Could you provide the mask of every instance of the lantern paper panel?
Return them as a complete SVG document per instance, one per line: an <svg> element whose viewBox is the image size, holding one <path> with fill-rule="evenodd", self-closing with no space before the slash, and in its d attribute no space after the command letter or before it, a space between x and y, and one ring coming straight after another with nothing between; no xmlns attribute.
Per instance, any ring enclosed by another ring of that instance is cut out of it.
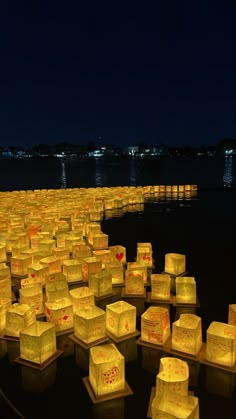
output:
<svg viewBox="0 0 236 419"><path fill-rule="evenodd" d="M143 246L141 246L141 247L137 249L137 254L136 258L137 262L146 266L150 268L151 267L153 266L153 262L152 249L151 251L148 247L146 248Z"/></svg>
<svg viewBox="0 0 236 419"><path fill-rule="evenodd" d="M206 355L206 360L214 363L230 367L234 366L235 362L236 350L236 330L235 326L225 323L221 322L213 321L210 325L207 330Z"/></svg>
<svg viewBox="0 0 236 419"><path fill-rule="evenodd" d="M74 328L74 332L75 336L82 340L87 344L89 344L95 341L103 338L106 336L105 315L105 311L98 307L94 305L90 306L87 306L79 310L75 313Z"/></svg>
<svg viewBox="0 0 236 419"><path fill-rule="evenodd" d="M74 312L76 312L81 309L85 308L86 306L95 305L94 295L94 291L91 288L87 287L80 287L69 290L69 297L72 302Z"/></svg>
<svg viewBox="0 0 236 419"><path fill-rule="evenodd" d="M186 396L188 395L189 377L189 370L188 363L178 358L172 357L162 357L160 361L159 371L156 377L156 395L162 393L168 393L169 391L177 393Z"/></svg>
<svg viewBox="0 0 236 419"><path fill-rule="evenodd" d="M82 263L77 260L70 259L72 260L64 260L63 263L62 267L62 271L65 276L67 281L69 282L73 282L82 280Z"/></svg>
<svg viewBox="0 0 236 419"><path fill-rule="evenodd" d="M102 270L102 271L92 274L89 276L88 283L89 288L93 290L95 297L100 297L112 294L112 277L111 273L106 270Z"/></svg>
<svg viewBox="0 0 236 419"><path fill-rule="evenodd" d="M6 325L5 334L11 336L19 337L19 334L22 329L28 326L29 326L36 321L36 319L35 310L30 306L28 304L14 303L6 312Z"/></svg>
<svg viewBox="0 0 236 419"><path fill-rule="evenodd" d="M53 250L56 246L56 240L54 239L45 239L43 240L39 240L38 249L40 251L42 251L50 253L52 252L52 248Z"/></svg>
<svg viewBox="0 0 236 419"><path fill-rule="evenodd" d="M126 263L126 248L123 246L119 245L115 245L113 246L109 246L109 249L111 253L111 262L115 262Z"/></svg>
<svg viewBox="0 0 236 419"><path fill-rule="evenodd" d="M185 313L180 315L180 318L176 321L172 323L172 349L182 352L194 355L197 355L202 345L202 329L201 318L194 314Z"/></svg>
<svg viewBox="0 0 236 419"><path fill-rule="evenodd" d="M58 259L60 259L63 264L64 259L65 260L69 260L70 258L70 250L66 247L57 247L52 249L52 254Z"/></svg>
<svg viewBox="0 0 236 419"><path fill-rule="evenodd" d="M84 280L88 280L88 279L90 275L101 271L102 269L102 264L101 260L99 260L94 256L90 256L92 257L85 258L83 259L82 264L82 276Z"/></svg>
<svg viewBox="0 0 236 419"><path fill-rule="evenodd" d="M0 263L0 281L3 280L7 279L10 280L11 278L11 272L9 266L5 263Z"/></svg>
<svg viewBox="0 0 236 419"><path fill-rule="evenodd" d="M59 281L54 281L45 285L46 300L49 302L55 301L62 298L69 298L69 289L68 284L66 281L62 280L57 280Z"/></svg>
<svg viewBox="0 0 236 419"><path fill-rule="evenodd" d="M102 264L102 268L104 269L106 264L110 263L111 258L111 254L110 250L106 249L102 249L100 250L93 250L92 253L97 259L97 260L101 260Z"/></svg>
<svg viewBox="0 0 236 419"><path fill-rule="evenodd" d="M28 268L32 263L32 257L30 256L24 255L20 255L16 257L11 257L10 265L11 267L11 274L14 275L27 275L28 273Z"/></svg>
<svg viewBox="0 0 236 419"><path fill-rule="evenodd" d="M69 298L62 298L52 302L45 302L45 308L46 318L48 322L50 322L54 323L57 332L64 331L62 330L72 329L74 326L73 305Z"/></svg>
<svg viewBox="0 0 236 419"><path fill-rule="evenodd" d="M65 241L65 247L67 247L71 253L72 251L72 249L74 245L81 244L83 243L83 238L81 233L81 235L75 234L71 236L67 235L66 234Z"/></svg>
<svg viewBox="0 0 236 419"><path fill-rule="evenodd" d="M108 247L108 235L103 233L97 233L99 234L94 234L92 238L92 245L94 250L103 249L109 248Z"/></svg>
<svg viewBox="0 0 236 419"><path fill-rule="evenodd" d="M4 330L6 326L6 311L10 308L12 304L12 300L9 298L0 298L0 332Z"/></svg>
<svg viewBox="0 0 236 419"><path fill-rule="evenodd" d="M124 357L118 350L114 344L103 344L105 345L100 345L90 348L89 369L89 381L92 388L96 397L111 394L118 391L123 391L125 387L125 362Z"/></svg>
<svg viewBox="0 0 236 419"><path fill-rule="evenodd" d="M91 257L92 255L92 250L90 246L89 246L85 243L81 244L72 245L72 254L73 258L79 260L79 261L85 258Z"/></svg>
<svg viewBox="0 0 236 419"><path fill-rule="evenodd" d="M181 303L186 304L196 304L197 300L196 289L196 285L195 278L193 277L187 277L181 276L183 277L177 277L176 280L176 303L179 304Z"/></svg>
<svg viewBox="0 0 236 419"><path fill-rule="evenodd" d="M4 245L0 245L0 263L5 262L7 259L6 250L6 246Z"/></svg>
<svg viewBox="0 0 236 419"><path fill-rule="evenodd" d="M106 306L106 327L107 331L112 333L114 336L119 337L124 336L128 334L136 332L136 307L126 302L121 300Z"/></svg>
<svg viewBox="0 0 236 419"><path fill-rule="evenodd" d="M34 363L41 364L47 360L54 355L57 349L56 344L56 334L55 325L52 323L43 322L39 321L35 321L34 323L20 331L20 357L23 359Z"/></svg>
<svg viewBox="0 0 236 419"><path fill-rule="evenodd" d="M167 308L155 306L150 306L141 316L141 340L151 343L159 345L163 345L170 336L170 320L169 311Z"/></svg>
<svg viewBox="0 0 236 419"><path fill-rule="evenodd" d="M33 307L34 310L36 315L41 314L44 312L43 299L42 285L40 284L32 284L34 285L29 285L21 289L19 289L20 303L24 304L28 304L29 306Z"/></svg>
<svg viewBox="0 0 236 419"><path fill-rule="evenodd" d="M34 263L28 267L28 277L31 277L32 279L39 278L43 284L44 283L45 283L46 276L49 275L49 267L47 266L43 267L40 263L39 261Z"/></svg>
<svg viewBox="0 0 236 419"><path fill-rule="evenodd" d="M143 275L140 271L132 270L126 270L125 273L125 293L131 295L143 295L145 291Z"/></svg>
<svg viewBox="0 0 236 419"><path fill-rule="evenodd" d="M228 324L236 326L236 304L229 304L228 309Z"/></svg>
<svg viewBox="0 0 236 419"><path fill-rule="evenodd" d="M169 253L165 255L165 272L174 275L179 275L185 272L186 270L186 256L182 254L173 253Z"/></svg>
<svg viewBox="0 0 236 419"><path fill-rule="evenodd" d="M147 282L148 274L148 267L140 263L136 262L128 262L127 265L127 271L135 271L140 272L143 276L144 284L148 283Z"/></svg>
<svg viewBox="0 0 236 419"><path fill-rule="evenodd" d="M169 274L151 274L151 297L152 299L163 300L169 300L171 295L171 289L170 291L171 285L171 279Z"/></svg>
<svg viewBox="0 0 236 419"><path fill-rule="evenodd" d="M124 266L122 263L118 262L114 262L112 263L106 263L105 265L105 269L109 272L111 273L112 279L112 285L123 284L124 284Z"/></svg>
<svg viewBox="0 0 236 419"><path fill-rule="evenodd" d="M57 273L53 273L46 276L45 280L45 284L49 284L57 281L63 281L67 282L66 279L65 275L61 272L55 272Z"/></svg>
<svg viewBox="0 0 236 419"><path fill-rule="evenodd" d="M45 266L49 268L49 274L53 274L59 272L61 272L61 267L62 263L60 259L59 259L54 256L49 256L45 258L42 258L40 261L41 265L45 267Z"/></svg>
<svg viewBox="0 0 236 419"><path fill-rule="evenodd" d="M7 279L8 278L4 279L0 279L0 297L1 299L4 298L12 299L12 290L11 285L12 287L11 280L12 279Z"/></svg>
<svg viewBox="0 0 236 419"><path fill-rule="evenodd" d="M199 401L197 397L193 396L188 396L190 395L184 396L174 392L170 392L167 394L161 393L155 396L152 402L151 411L151 415L152 419L180 419L178 418L185 419L199 419Z"/></svg>

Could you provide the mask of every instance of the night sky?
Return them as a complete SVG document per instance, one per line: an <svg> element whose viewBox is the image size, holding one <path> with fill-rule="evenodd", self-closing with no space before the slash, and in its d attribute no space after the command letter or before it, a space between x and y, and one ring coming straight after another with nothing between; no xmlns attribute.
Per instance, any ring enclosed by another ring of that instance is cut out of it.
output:
<svg viewBox="0 0 236 419"><path fill-rule="evenodd" d="M0 15L1 55L0 78L0 145L31 145L41 143L55 144L64 141L81 144L100 141L106 143L133 145L143 141L148 144L189 145L215 144L222 139L236 136L236 107L235 24L236 0L176 0L134 1L88 1L34 0L28 1L18 1L2 2Z"/></svg>

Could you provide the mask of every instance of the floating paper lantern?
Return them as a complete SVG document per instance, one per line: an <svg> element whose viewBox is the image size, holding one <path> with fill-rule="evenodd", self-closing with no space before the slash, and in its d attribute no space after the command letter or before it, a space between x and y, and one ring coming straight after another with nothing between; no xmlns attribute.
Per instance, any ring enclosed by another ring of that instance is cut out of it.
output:
<svg viewBox="0 0 236 419"><path fill-rule="evenodd" d="M213 321L210 325L207 330L206 355L206 360L210 362L230 367L234 366L235 362L236 350L236 330L235 326L225 323L221 322Z"/></svg>
<svg viewBox="0 0 236 419"><path fill-rule="evenodd" d="M27 304L31 306L35 310L35 314L38 315L38 314L42 314L44 310L43 304L43 300L42 285L40 284L33 284L25 287L19 290L20 299L20 303L23 304Z"/></svg>
<svg viewBox="0 0 236 419"><path fill-rule="evenodd" d="M95 297L101 297L106 296L112 294L112 277L111 273L104 269L100 271L89 275L88 284L89 288L93 290Z"/></svg>
<svg viewBox="0 0 236 419"><path fill-rule="evenodd" d="M6 262L7 258L6 251L6 246L4 245L0 245L0 263L5 262Z"/></svg>
<svg viewBox="0 0 236 419"><path fill-rule="evenodd" d="M11 253L12 251L12 247L14 247L18 245L19 245L20 241L20 238L15 235L16 234L10 233L6 238L6 251L7 253Z"/></svg>
<svg viewBox="0 0 236 419"><path fill-rule="evenodd" d="M152 402L151 411L151 415L152 419L160 418L161 419L199 419L199 402L197 397L193 396L188 396L190 395L184 396L174 392L170 392L166 395L165 393L161 393L155 396Z"/></svg>
<svg viewBox="0 0 236 419"><path fill-rule="evenodd" d="M55 354L57 349L56 346L56 336L55 325L52 323L43 322L39 321L35 321L34 323L20 331L20 358L38 364L42 364Z"/></svg>
<svg viewBox="0 0 236 419"><path fill-rule="evenodd" d="M55 301L62 298L69 298L69 290L67 281L59 280L58 281L54 281L51 283L47 283L45 286L46 300L49 302Z"/></svg>
<svg viewBox="0 0 236 419"><path fill-rule="evenodd" d="M96 397L111 394L118 391L123 391L125 387L125 364L124 357L118 350L114 344L104 344L106 345L101 345L90 348L89 371L89 381L94 393Z"/></svg>
<svg viewBox="0 0 236 419"><path fill-rule="evenodd" d="M106 263L105 265L105 269L111 274L112 278L112 285L124 284L124 266L123 264L119 262L114 262L116 263Z"/></svg>
<svg viewBox="0 0 236 419"><path fill-rule="evenodd" d="M73 328L74 324L73 308L72 303L69 298L62 298L52 302L45 302L45 310L47 321L50 322L54 323L56 330L56 332L59 332L67 330Z"/></svg>
<svg viewBox="0 0 236 419"><path fill-rule="evenodd" d="M18 255L20 256L11 257L10 265L11 267L11 273L12 275L16 275L23 276L28 274L28 268L32 263L32 258L31 256L23 255Z"/></svg>
<svg viewBox="0 0 236 419"><path fill-rule="evenodd" d="M69 296L73 304L73 308L74 312L76 312L81 309L87 307L85 306L95 305L94 297L94 293L93 290L88 287L79 287L71 290L69 290Z"/></svg>
<svg viewBox="0 0 236 419"><path fill-rule="evenodd" d="M52 249L56 247L56 240L54 239L43 239L45 240L40 240L38 246L38 250L50 253L52 252Z"/></svg>
<svg viewBox="0 0 236 419"><path fill-rule="evenodd" d="M41 265L45 267L46 265L49 269L49 273L52 274L56 273L57 272L61 272L61 267L62 263L60 259L59 259L54 256L47 256L49 257L42 258L40 261Z"/></svg>
<svg viewBox="0 0 236 419"><path fill-rule="evenodd" d="M170 300L170 298L171 292L170 294L171 279L169 274L151 274L151 297L152 299L163 300Z"/></svg>
<svg viewBox="0 0 236 419"><path fill-rule="evenodd" d="M92 255L92 251L91 247L86 244L87 243L81 243L83 244L78 244L72 245L72 254L73 258L79 260L79 261L85 258L91 257Z"/></svg>
<svg viewBox="0 0 236 419"><path fill-rule="evenodd" d="M91 244L93 243L93 235L101 233L101 227L100 223L91 223L87 224L87 233L88 243Z"/></svg>
<svg viewBox="0 0 236 419"><path fill-rule="evenodd" d="M39 261L38 261L29 266L28 267L28 277L32 278L33 279L40 279L42 283L46 283L45 282L47 275L49 275L49 267L47 266L42 266Z"/></svg>
<svg viewBox="0 0 236 419"><path fill-rule="evenodd" d="M97 259L97 260L101 260L102 264L102 268L104 269L106 264L109 263L110 263L111 258L111 254L110 250L106 249L103 249L99 250L93 250L92 253Z"/></svg>
<svg viewBox="0 0 236 419"><path fill-rule="evenodd" d="M128 262L127 265L127 269L128 271L132 271L134 270L138 272L142 273L144 282L145 285L147 283L148 271L148 267L140 263L136 262Z"/></svg>
<svg viewBox="0 0 236 419"><path fill-rule="evenodd" d="M130 304L125 301L118 301L111 304L106 305L106 327L107 331L111 333L117 337L122 337L127 335L136 331L136 307Z"/></svg>
<svg viewBox="0 0 236 419"><path fill-rule="evenodd" d="M228 324L236 326L236 304L229 304L228 309Z"/></svg>
<svg viewBox="0 0 236 419"><path fill-rule="evenodd" d="M126 249L124 246L118 245L114 245L116 246L109 246L109 249L111 253L111 262L115 262L126 263Z"/></svg>
<svg viewBox="0 0 236 419"><path fill-rule="evenodd" d="M29 326L36 321L35 310L30 306L28 304L14 303L6 312L6 325L5 334L10 336L19 337L19 334L22 329L28 326Z"/></svg>
<svg viewBox="0 0 236 419"><path fill-rule="evenodd" d="M186 304L196 304L197 300L196 291L196 285L195 278L193 277L187 277L181 276L183 277L177 277L176 280L176 303L179 304L181 303Z"/></svg>
<svg viewBox="0 0 236 419"><path fill-rule="evenodd" d="M93 234L92 241L92 243L91 243L94 250L103 249L109 248L108 247L108 235L101 232L102 233Z"/></svg>
<svg viewBox="0 0 236 419"><path fill-rule="evenodd" d="M66 281L66 279L65 275L61 272L55 272L57 273L52 273L46 276L45 281L46 285L47 284L57 281Z"/></svg>
<svg viewBox="0 0 236 419"><path fill-rule="evenodd" d="M194 355L197 355L202 345L202 331L201 318L194 314L190 314L184 313L186 314L181 314L179 319L172 323L172 349L182 352Z"/></svg>
<svg viewBox="0 0 236 419"><path fill-rule="evenodd" d="M0 298L0 332L4 330L6 326L6 311L11 307L12 303L11 299L9 298Z"/></svg>
<svg viewBox="0 0 236 419"><path fill-rule="evenodd" d="M165 272L174 275L179 275L185 272L186 270L186 256L182 254L173 253L169 253L165 255Z"/></svg>
<svg viewBox="0 0 236 419"><path fill-rule="evenodd" d="M74 329L74 335L81 340L87 344L90 344L95 341L106 337L105 313L105 311L98 307L94 305L90 305L80 309L75 312Z"/></svg>
<svg viewBox="0 0 236 419"><path fill-rule="evenodd" d="M53 249L52 248L52 253L56 258L61 260L62 263L65 259L66 260L70 259L70 250L66 247L57 247Z"/></svg>
<svg viewBox="0 0 236 419"><path fill-rule="evenodd" d="M125 273L125 294L132 295L144 295L145 291L143 275L143 273L139 271L133 270L126 270Z"/></svg>
<svg viewBox="0 0 236 419"><path fill-rule="evenodd" d="M65 276L67 281L70 282L78 281L82 280L82 263L77 260L72 259L70 260L64 260L62 266L62 271Z"/></svg>
<svg viewBox="0 0 236 419"><path fill-rule="evenodd" d="M153 265L152 247L151 243L137 243L137 255L136 259L138 263L142 264L148 267L152 267Z"/></svg>
<svg viewBox="0 0 236 419"><path fill-rule="evenodd" d="M170 335L170 323L169 310L163 307L154 306L150 306L141 316L141 339L147 342L159 345L164 345L166 341Z"/></svg>
<svg viewBox="0 0 236 419"><path fill-rule="evenodd" d="M94 256L90 256L92 257L84 258L82 261L82 276L84 280L88 280L88 279L90 275L101 271L102 269L102 264L101 260L99 260Z"/></svg>
<svg viewBox="0 0 236 419"><path fill-rule="evenodd" d="M188 395L189 375L189 370L188 363L178 358L172 357L162 357L160 361L159 371L156 377L156 394L163 393L161 392L167 393L170 391L186 396Z"/></svg>

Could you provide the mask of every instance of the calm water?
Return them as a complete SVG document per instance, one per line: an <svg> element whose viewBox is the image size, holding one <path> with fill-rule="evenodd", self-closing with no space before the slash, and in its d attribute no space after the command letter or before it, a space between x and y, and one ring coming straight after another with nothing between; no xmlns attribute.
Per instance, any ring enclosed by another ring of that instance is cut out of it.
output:
<svg viewBox="0 0 236 419"><path fill-rule="evenodd" d="M33 159L11 160L0 160L0 191L27 189L37 189L106 186L133 185L164 184L197 184L202 187L229 187L236 186L235 171L235 157L230 157L225 158L221 157L213 158L199 158L191 159L187 158L171 159L166 158L158 160L116 160L112 162L100 160L70 160L61 162L59 159Z"/></svg>

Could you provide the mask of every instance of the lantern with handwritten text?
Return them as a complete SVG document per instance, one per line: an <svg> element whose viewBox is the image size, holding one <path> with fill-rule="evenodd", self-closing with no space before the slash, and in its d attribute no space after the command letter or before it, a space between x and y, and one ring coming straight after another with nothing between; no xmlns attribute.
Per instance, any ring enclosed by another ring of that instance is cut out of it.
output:
<svg viewBox="0 0 236 419"><path fill-rule="evenodd" d="M151 409L151 415L152 419L187 419L199 419L199 402L198 397L193 396L189 395L184 396L180 394L173 392L168 392L167 394L163 393L157 394L154 398L152 402Z"/></svg>
<svg viewBox="0 0 236 419"><path fill-rule="evenodd" d="M20 299L20 303L25 304L32 306L35 311L36 315L44 313L43 300L42 285L40 284L32 284L20 289L19 290Z"/></svg>
<svg viewBox="0 0 236 419"><path fill-rule="evenodd" d="M186 396L188 395L189 375L189 370L188 363L178 358L172 357L161 357L160 362L159 371L156 377L156 394L162 393L162 392L166 393L170 391Z"/></svg>
<svg viewBox="0 0 236 419"><path fill-rule="evenodd" d="M74 323L73 308L72 303L69 298L62 298L55 301L49 302L45 302L45 309L46 317L48 322L53 322L55 326L57 332L65 331L74 327Z"/></svg>
<svg viewBox="0 0 236 419"><path fill-rule="evenodd" d="M71 260L64 260L62 266L62 270L64 275L65 275L67 282L71 282L80 281L82 280L82 263L77 260L73 259L69 259Z"/></svg>
<svg viewBox="0 0 236 419"><path fill-rule="evenodd" d="M151 274L151 297L152 299L163 300L169 300L171 292L170 294L171 279L169 274Z"/></svg>
<svg viewBox="0 0 236 419"><path fill-rule="evenodd" d="M13 276L16 275L23 276L28 274L28 268L32 263L32 258L31 256L23 255L22 254L18 256L11 257L10 263L11 269L11 273Z"/></svg>
<svg viewBox="0 0 236 419"><path fill-rule="evenodd" d="M127 335L136 331L136 307L132 305L125 301L120 300L114 303L108 304L106 307L106 327L107 331L117 337L122 337Z"/></svg>
<svg viewBox="0 0 236 419"><path fill-rule="evenodd" d="M137 262L146 266L150 268L151 267L153 266L153 254L152 247L151 243L137 243L137 253L136 258Z"/></svg>
<svg viewBox="0 0 236 419"><path fill-rule="evenodd" d="M166 341L170 335L170 320L169 311L167 308L156 306L150 306L141 316L141 340L154 344L160 345L164 345Z"/></svg>
<svg viewBox="0 0 236 419"><path fill-rule="evenodd" d="M49 268L49 274L53 274L59 272L61 272L61 267L62 263L61 260L54 256L47 256L49 257L42 258L40 261L41 265Z"/></svg>
<svg viewBox="0 0 236 419"><path fill-rule="evenodd" d="M75 336L87 344L90 344L95 341L103 338L106 336L105 317L105 311L95 305L85 306L85 307L78 310L75 314L74 332Z"/></svg>
<svg viewBox="0 0 236 419"><path fill-rule="evenodd" d="M55 326L53 323L49 323L40 321L35 321L34 323L20 331L20 357L24 360L32 362L37 364L41 364L46 361L56 353L56 337Z"/></svg>
<svg viewBox="0 0 236 419"><path fill-rule="evenodd" d="M88 279L90 275L101 271L102 269L102 261L97 259L95 256L90 256L92 257L84 258L82 261L82 277L85 281L88 280Z"/></svg>
<svg viewBox="0 0 236 419"><path fill-rule="evenodd" d="M69 297L71 300L73 304L73 308L74 312L76 312L81 309L87 306L95 305L94 297L94 293L93 290L88 287L80 287L69 290Z"/></svg>
<svg viewBox="0 0 236 419"><path fill-rule="evenodd" d="M15 303L6 311L6 325L5 334L10 336L19 337L19 334L22 329L30 325L34 322L36 321L35 309L27 304Z"/></svg>
<svg viewBox="0 0 236 419"><path fill-rule="evenodd" d="M207 330L206 353L206 360L214 363L230 367L234 366L236 358L236 329L234 325L230 325L226 323L221 322L213 321L210 325Z"/></svg>
<svg viewBox="0 0 236 419"><path fill-rule="evenodd" d="M172 323L172 349L182 352L194 355L197 355L202 345L202 331L201 318L194 314L184 313L180 315L178 320Z"/></svg>
<svg viewBox="0 0 236 419"><path fill-rule="evenodd" d="M57 280L59 281L54 281L51 283L46 284L45 287L46 300L50 302L53 301L63 298L68 298L69 296L69 291L68 284L66 281L62 280Z"/></svg>
<svg viewBox="0 0 236 419"><path fill-rule="evenodd" d="M236 326L236 304L229 304L228 309L228 324Z"/></svg>
<svg viewBox="0 0 236 419"><path fill-rule="evenodd" d="M144 295L145 291L143 275L143 273L139 271L129 269L131 270L125 270L125 293L129 295L140 295L138 296Z"/></svg>

